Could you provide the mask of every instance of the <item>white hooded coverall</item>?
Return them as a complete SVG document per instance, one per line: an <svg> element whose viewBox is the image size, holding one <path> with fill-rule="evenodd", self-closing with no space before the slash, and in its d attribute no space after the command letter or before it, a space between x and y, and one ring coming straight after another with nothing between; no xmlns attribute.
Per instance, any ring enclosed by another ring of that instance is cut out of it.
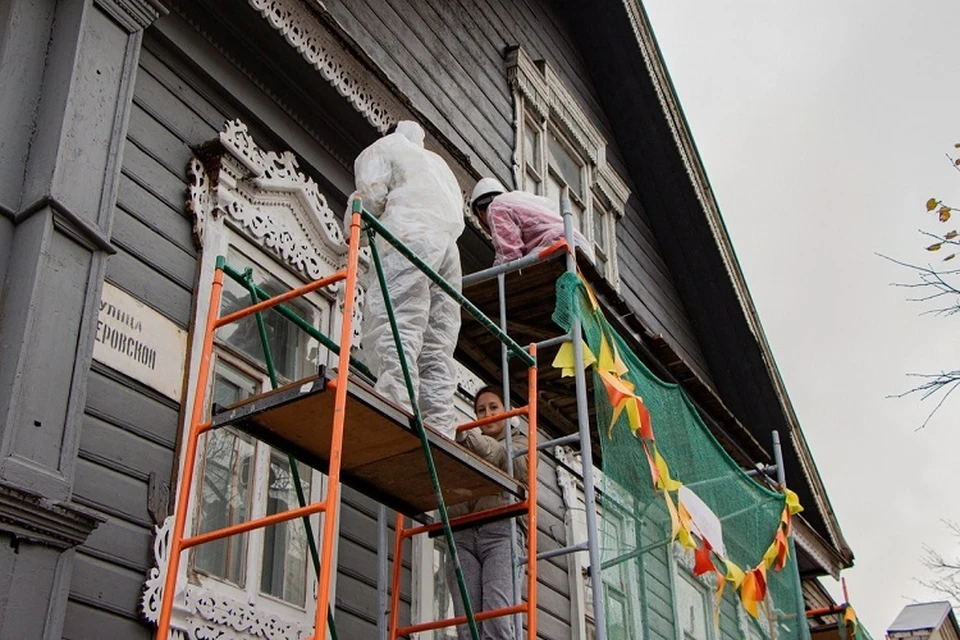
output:
<svg viewBox="0 0 960 640"><path fill-rule="evenodd" d="M461 267L457 241L464 229L462 194L454 175L443 159L423 147L424 130L414 122L400 121L396 131L374 142L357 157L354 167L357 193L366 209L380 220L385 227L458 291L461 287ZM455 435L456 421L453 404L456 387L457 373L453 357L461 322L459 305L389 243L379 237L376 244L419 406L424 422L452 439ZM363 328L363 355L377 379L376 392L409 410L410 404L384 302L375 271L369 270Z"/></svg>

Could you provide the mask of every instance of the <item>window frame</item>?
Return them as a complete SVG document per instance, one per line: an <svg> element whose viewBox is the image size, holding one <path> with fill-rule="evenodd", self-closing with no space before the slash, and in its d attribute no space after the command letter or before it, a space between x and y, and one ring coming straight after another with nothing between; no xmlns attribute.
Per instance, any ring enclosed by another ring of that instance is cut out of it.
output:
<svg viewBox="0 0 960 640"><path fill-rule="evenodd" d="M245 579L242 585L195 568L197 548L189 550L185 563L188 569L188 579L205 588L241 602L252 603L257 609L284 619L294 618L307 625L312 624L318 582L308 550L305 556L304 604L300 605L261 591L266 529L260 528L247 533L244 557ZM220 251L205 252L204 261L207 255L239 255L286 288L293 288L306 283L303 277L293 273L275 258L253 244L229 224L220 239ZM214 361L207 386L207 397L204 401L205 411L209 416L219 362L222 362L257 383L261 393L270 389L271 383L265 366L255 360L252 356L221 338L215 336L213 352ZM310 305L318 326L329 333L335 322L335 300L328 292L310 292L297 301ZM272 447L254 438L254 467L251 478L252 485L270 471ZM191 490L195 504L186 529L186 535L192 535L198 523L203 479L202 468L198 468ZM270 488L265 485L251 493L249 519L267 514ZM309 501L318 501L327 490L326 475L311 468ZM307 352L312 345L318 347L317 356L329 365L334 362L332 354L311 339L297 348ZM315 514L309 518L314 532L322 530L323 514ZM306 374L303 367L305 354L297 354L296 379ZM208 439L202 437L198 452L198 460L203 460ZM197 295L209 297L209 286L201 285ZM300 527L300 520L294 520L291 525ZM294 381L281 377L280 383Z"/></svg>
<svg viewBox="0 0 960 640"><path fill-rule="evenodd" d="M717 640L720 631L713 625L716 587L715 583L716 573L710 572L698 577L693 574L694 559L693 552L685 548L675 540L671 546L672 569L671 574L672 599L674 611L675 625L675 633L677 640ZM681 626L681 618L678 581L686 581L700 594L704 618L704 631L707 637L701 638L691 637Z"/></svg>
<svg viewBox="0 0 960 640"><path fill-rule="evenodd" d="M586 505L583 484L582 456L568 447L560 446L556 451L558 459L564 464L557 467L558 480L564 501L567 545L581 544L587 541ZM595 620L593 609L591 580L587 573L589 559L586 550L568 554L568 569L570 582L572 634L573 640L592 640L594 636ZM613 511L624 527L621 531L623 537L636 540L639 545L637 525L642 523L629 515L637 512L635 500L628 492L621 490L610 481L605 481L602 471L595 467L593 471L595 487L604 487L604 493L598 492L596 505L598 521L602 527L604 508ZM627 572L626 579L621 578L626 586L628 626L626 630L638 638L643 637L645 610L639 587L641 583L642 566L640 556L623 562L619 567ZM604 572L603 581L605 590L609 586L608 572ZM571 473L567 468L573 469L578 473Z"/></svg>
<svg viewBox="0 0 960 640"><path fill-rule="evenodd" d="M305 554L305 570L304 601L301 605L261 591L265 537L265 528L259 528L247 533L244 566L245 581L241 585L196 568L196 548L189 550L181 565L185 568L187 580L203 589L234 601L244 603L263 613L310 628L312 624L316 605L317 581L309 551ZM201 259L201 274L208 268L212 270L217 255L238 255L288 290L309 282L303 275L296 273L264 248L254 244L241 229L227 221L205 240L205 250ZM204 411L209 416L219 362L222 362L257 383L261 392L271 389L271 382L265 365L219 336L215 336ZM318 327L328 335L338 335L342 324L336 304L336 297L328 291L322 290L308 293L296 302L310 306ZM191 490L193 504L186 523L185 535L194 535L202 505L203 461L208 438L202 437L198 447L198 463ZM254 439L253 471L249 482L256 487L258 480L269 475L272 447ZM251 492L249 519L267 514L270 487L264 484ZM307 466L311 470L309 502L320 500L327 490L326 475ZM334 355L311 338L297 348L302 351L317 347L318 364L333 365L336 360ZM208 300L213 280L201 277L196 294L199 300ZM296 358L299 363L294 373L296 379L308 374L303 364L307 354L300 353ZM314 533L322 531L324 513L309 516ZM331 594L335 594L336 575L331 578ZM334 556L338 555L339 539L334 542ZM289 526L302 526L299 520L293 520ZM280 383L294 381L280 375ZM195 375L192 371L191 379L195 382ZM198 304L198 319L201 312Z"/></svg>
<svg viewBox="0 0 960 640"><path fill-rule="evenodd" d="M513 91L515 140L514 157L514 181L517 189L551 198L548 182L553 178L560 186L561 195L567 195L574 206L575 226L587 240L589 254L602 245L603 264L598 264L598 270L615 289L619 290L619 268L617 256L617 222L624 213L630 192L625 183L606 162L606 142L603 136L589 120L576 97L571 94L545 61L533 62L521 47L513 47L506 51L507 75ZM562 172L551 163L550 142L552 135L581 166L581 193L572 190ZM536 149L532 149L539 170L528 161L528 133L535 132ZM602 232L598 243L594 227L597 207L603 207ZM535 185L530 184L531 178L537 181Z"/></svg>

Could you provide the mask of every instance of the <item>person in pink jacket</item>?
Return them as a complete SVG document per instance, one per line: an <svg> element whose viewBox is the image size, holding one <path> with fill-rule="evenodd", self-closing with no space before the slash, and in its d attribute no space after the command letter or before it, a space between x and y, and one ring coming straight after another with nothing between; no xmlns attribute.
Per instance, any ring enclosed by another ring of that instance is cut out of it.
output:
<svg viewBox="0 0 960 640"><path fill-rule="evenodd" d="M521 191L506 192L505 188L494 178L484 178L478 182L473 192L472 208L486 231L491 235L496 253L494 264L499 265L548 248L564 237L563 221L555 203L543 197ZM590 255L587 242L579 232L575 231L575 243Z"/></svg>

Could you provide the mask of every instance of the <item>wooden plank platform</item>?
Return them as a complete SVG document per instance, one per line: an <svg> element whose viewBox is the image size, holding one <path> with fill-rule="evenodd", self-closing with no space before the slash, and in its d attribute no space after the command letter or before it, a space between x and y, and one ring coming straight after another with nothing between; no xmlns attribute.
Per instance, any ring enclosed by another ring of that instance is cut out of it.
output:
<svg viewBox="0 0 960 640"><path fill-rule="evenodd" d="M420 439L411 425L409 413L381 397L367 384L351 378L349 382L340 476L344 483L406 515L417 518L437 507ZM335 397L334 376L320 374L235 404L217 413L213 419L213 428L231 425L325 473L328 469ZM474 454L428 427L428 438L446 504L451 505L506 491L521 498L525 494L524 486Z"/></svg>

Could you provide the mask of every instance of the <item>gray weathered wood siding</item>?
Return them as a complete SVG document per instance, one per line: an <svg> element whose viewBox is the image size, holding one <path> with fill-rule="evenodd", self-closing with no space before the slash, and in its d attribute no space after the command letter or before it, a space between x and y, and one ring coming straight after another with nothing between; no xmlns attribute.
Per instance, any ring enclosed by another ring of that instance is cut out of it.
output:
<svg viewBox="0 0 960 640"><path fill-rule="evenodd" d="M567 556L563 556L538 562L538 637L549 639L571 638L571 615ZM564 516L566 510L558 483L556 464L546 456L541 456L538 466L538 551L545 551L562 547L567 545Z"/></svg>
<svg viewBox="0 0 960 640"><path fill-rule="evenodd" d="M511 167L514 142L512 94L507 83L503 51L510 46L521 45L534 60L545 59L576 98L580 106L608 141L608 160L636 194L597 93L575 41L561 15L547 2L539 0L451 0L446 3L426 0L333 0L324 3L334 18L426 117L448 138L474 159L477 170L499 178L505 185L513 184ZM703 379L712 379L684 307L639 199L632 196L617 229L621 293L649 329L666 337Z"/></svg>
<svg viewBox="0 0 960 640"><path fill-rule="evenodd" d="M140 617L139 600L146 573L153 564L153 521L148 510L148 484L170 482L179 425L180 405L96 362L88 380L86 409L79 450L74 499L109 518L78 551L72 579L64 632L64 638L151 638L153 630ZM203 102L186 107L190 96L171 83L175 75L149 50L142 51L123 162L113 234L117 253L108 260L106 280L127 291L183 328L189 328L196 268L196 251L185 207L185 167L191 153L188 145L211 138L219 125L202 118Z"/></svg>

